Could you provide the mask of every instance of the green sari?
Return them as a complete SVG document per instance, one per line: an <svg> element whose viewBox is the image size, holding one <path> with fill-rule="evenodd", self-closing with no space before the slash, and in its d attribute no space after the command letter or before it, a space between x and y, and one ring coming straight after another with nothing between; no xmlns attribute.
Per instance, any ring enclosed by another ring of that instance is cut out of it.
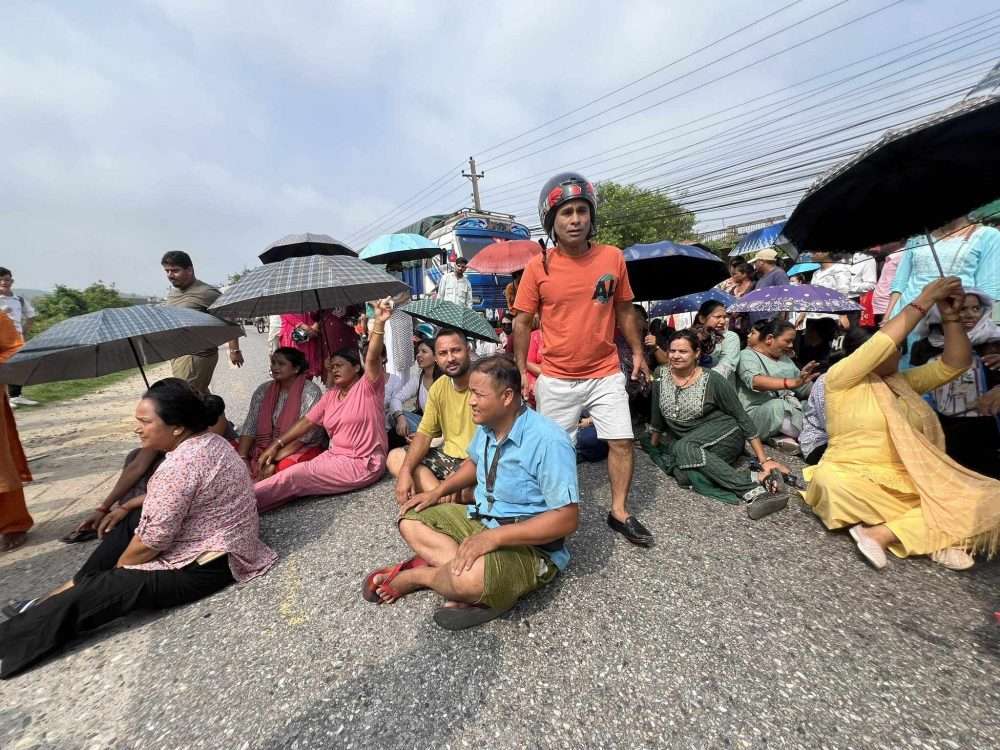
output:
<svg viewBox="0 0 1000 750"><path fill-rule="evenodd" d="M796 437L802 428L804 420L804 409L802 401L808 398L811 388L811 382L797 388L777 391L758 391L753 388L753 378L757 376L793 380L800 376L800 370L789 357L783 356L777 360L748 348L741 351L737 372L738 396L746 412L755 424L759 437L763 440L781 433L783 421L787 418L795 431L792 437Z"/></svg>
<svg viewBox="0 0 1000 750"><path fill-rule="evenodd" d="M701 376L683 389L676 386L667 367L657 369L658 379L653 383L651 429L661 435L660 445L655 447L648 438L643 438L643 447L659 467L676 478L679 484L691 487L701 494L732 504L743 503L743 495L759 486L752 478L748 469L737 469L732 465L742 454L745 441L757 436L757 429L742 406L734 388L724 377L709 369L703 369Z"/></svg>

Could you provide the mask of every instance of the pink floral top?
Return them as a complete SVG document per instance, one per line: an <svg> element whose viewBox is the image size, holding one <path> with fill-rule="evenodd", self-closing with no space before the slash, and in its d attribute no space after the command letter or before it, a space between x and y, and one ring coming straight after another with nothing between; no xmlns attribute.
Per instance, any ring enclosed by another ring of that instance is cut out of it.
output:
<svg viewBox="0 0 1000 750"><path fill-rule="evenodd" d="M238 582L244 582L264 573L273 565L278 555L260 540L257 506L251 479L245 465L228 441L212 433L203 433L186 440L169 453L149 481L141 518L135 533L145 545L159 551L159 555L150 562L127 567L145 570L179 569L189 564L202 554L211 551L226 551L233 576Z"/></svg>

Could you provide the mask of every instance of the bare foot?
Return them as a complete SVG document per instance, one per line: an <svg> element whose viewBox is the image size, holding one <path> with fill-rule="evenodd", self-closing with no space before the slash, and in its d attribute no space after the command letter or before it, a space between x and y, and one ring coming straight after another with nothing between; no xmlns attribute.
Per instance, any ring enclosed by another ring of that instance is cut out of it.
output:
<svg viewBox="0 0 1000 750"><path fill-rule="evenodd" d="M403 570L394 578L387 582L388 574L379 574L371 578L376 592L384 603L392 603L403 596L424 587L416 581L415 570Z"/></svg>

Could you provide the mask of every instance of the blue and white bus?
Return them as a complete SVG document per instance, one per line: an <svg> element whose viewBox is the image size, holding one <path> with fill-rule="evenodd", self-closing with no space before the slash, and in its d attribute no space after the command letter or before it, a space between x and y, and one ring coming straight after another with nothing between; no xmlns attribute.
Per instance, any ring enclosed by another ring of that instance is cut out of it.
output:
<svg viewBox="0 0 1000 750"><path fill-rule="evenodd" d="M446 270L445 259L452 264L459 256L471 261L480 250L497 241L531 239L528 227L516 222L513 215L467 209L462 209L452 214L428 217L399 231L421 234L441 247L443 256L423 261L424 293L431 294L436 288ZM503 291L512 280L509 275L479 274L470 270L466 272L472 287L475 309L486 312L503 310L507 306Z"/></svg>

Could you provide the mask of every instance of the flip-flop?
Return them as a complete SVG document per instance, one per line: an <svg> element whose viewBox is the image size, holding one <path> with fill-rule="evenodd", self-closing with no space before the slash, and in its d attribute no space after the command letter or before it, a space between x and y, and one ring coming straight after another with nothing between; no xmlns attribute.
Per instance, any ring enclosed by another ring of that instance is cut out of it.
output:
<svg viewBox="0 0 1000 750"><path fill-rule="evenodd" d="M436 610L433 616L434 622L442 628L451 631L456 631L466 629L480 625L495 619L509 611L513 607L501 608L494 608L474 606L472 607L441 607Z"/></svg>
<svg viewBox="0 0 1000 750"><path fill-rule="evenodd" d="M394 601L402 596L390 587L390 582L403 571L427 566L428 562L417 556L392 566L387 566L374 570L367 575L362 585L362 595L365 600L377 604L384 603L377 590L381 588L387 591ZM376 585L373 580L376 575L386 575L385 579Z"/></svg>
<svg viewBox="0 0 1000 750"><path fill-rule="evenodd" d="M92 529L78 529L61 538L60 541L66 544L71 544L84 542L96 539L98 535L96 530Z"/></svg>

